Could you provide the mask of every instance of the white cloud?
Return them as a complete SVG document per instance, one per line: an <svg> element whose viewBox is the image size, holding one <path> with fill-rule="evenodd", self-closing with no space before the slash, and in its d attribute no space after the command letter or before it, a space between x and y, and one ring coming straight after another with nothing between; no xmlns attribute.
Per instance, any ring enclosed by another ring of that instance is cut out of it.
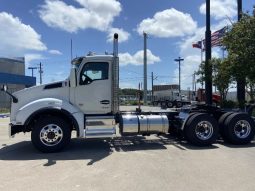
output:
<svg viewBox="0 0 255 191"><path fill-rule="evenodd" d="M134 55L132 55L129 53L120 53L119 56L120 61L119 61L121 66L128 65L128 64L135 65L143 65L144 53L144 51L143 50L139 50L141 51L137 51ZM147 64L153 64L161 61L159 57L152 54L152 53L148 48L147 50Z"/></svg>
<svg viewBox="0 0 255 191"><path fill-rule="evenodd" d="M48 26L56 28L69 32L77 32L78 30L90 28L95 29L102 31L106 31L111 25L114 19L114 17L118 16L121 10L121 4L116 0L73 0L80 4L80 8L69 5L62 1L58 0L50 1L52 0L46 0L45 3L41 7L39 11L39 16Z"/></svg>
<svg viewBox="0 0 255 191"><path fill-rule="evenodd" d="M161 12L157 12L153 17L154 18L149 18L145 19L138 25L137 30L140 35L144 32L157 37L161 37L165 38L172 37L179 37L192 34L194 33L197 27L197 23L193 20L190 14L184 13L177 10L173 8L169 9L168 9Z"/></svg>
<svg viewBox="0 0 255 191"><path fill-rule="evenodd" d="M232 18L236 16L237 14L237 1L235 0L211 0L211 14L214 18L214 19L218 20L229 17ZM203 3L200 7L200 13L205 14L206 14L206 3Z"/></svg>
<svg viewBox="0 0 255 191"><path fill-rule="evenodd" d="M131 34L125 31L121 28L112 28L110 29L109 29L107 38L107 42L112 42L113 40L114 33L118 33L119 37L119 41L120 43L123 42L127 41L129 39L130 35Z"/></svg>
<svg viewBox="0 0 255 191"><path fill-rule="evenodd" d="M23 24L19 18L5 12L1 12L0 15L0 37L1 41L0 46L0 50L1 54L4 54L9 56L12 55L16 56L24 53L25 51L30 50L42 51L47 49L45 44L41 41L41 36L29 25Z"/></svg>
<svg viewBox="0 0 255 191"><path fill-rule="evenodd" d="M26 67L29 67L32 61L38 60L39 61L45 59L45 57L43 55L39 54L25 54L25 61Z"/></svg>
<svg viewBox="0 0 255 191"><path fill-rule="evenodd" d="M56 50L52 49L54 50L49 50L49 53L55 55L62 55L62 52L58 51L60 50Z"/></svg>

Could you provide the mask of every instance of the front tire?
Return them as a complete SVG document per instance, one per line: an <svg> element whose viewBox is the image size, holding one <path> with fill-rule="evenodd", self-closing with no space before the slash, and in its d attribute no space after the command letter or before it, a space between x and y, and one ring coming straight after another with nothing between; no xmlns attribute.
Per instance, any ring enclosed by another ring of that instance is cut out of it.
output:
<svg viewBox="0 0 255 191"><path fill-rule="evenodd" d="M56 152L61 150L62 149L66 146L67 146L70 141L71 137L71 130L67 122L62 119L62 118L54 116L44 116L37 120L35 124L34 125L31 135L31 139L34 146L39 150L46 153Z"/></svg>

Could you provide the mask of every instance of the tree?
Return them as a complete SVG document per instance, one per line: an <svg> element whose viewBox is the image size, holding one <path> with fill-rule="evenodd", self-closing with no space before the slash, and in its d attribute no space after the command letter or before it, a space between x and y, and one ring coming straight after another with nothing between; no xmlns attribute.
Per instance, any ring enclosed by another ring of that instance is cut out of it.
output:
<svg viewBox="0 0 255 191"><path fill-rule="evenodd" d="M218 58L212 58L210 62L210 63L212 66L213 73L212 77L213 85L215 85L219 91L222 101L224 101L225 100L229 89L229 85L231 84L232 80L231 73L229 69L229 61L226 59L223 60ZM205 64L206 63L202 62L199 67L199 69L196 73L196 75L200 75L200 76L197 81L203 84L205 80L205 74L204 76L205 70Z"/></svg>
<svg viewBox="0 0 255 191"><path fill-rule="evenodd" d="M221 98L222 101L226 100L227 92L228 94L229 87L232 81L231 73L229 69L230 65L228 60L226 59L213 58L210 62L211 62L213 69L213 83L217 88L219 91Z"/></svg>
<svg viewBox="0 0 255 191"><path fill-rule="evenodd" d="M199 67L198 71L195 72L195 75L199 76L198 80L197 78L197 83L200 83L202 87L203 87L203 86L205 82L205 62L203 61L199 66Z"/></svg>
<svg viewBox="0 0 255 191"><path fill-rule="evenodd" d="M247 79L246 81L248 82L250 87L254 87L255 77L255 17L248 14L243 14L242 18L239 23L235 23L223 39L223 44L226 48L228 52L228 57L227 59L230 66L229 68L234 79L237 80L245 78ZM251 92L255 88L250 88Z"/></svg>

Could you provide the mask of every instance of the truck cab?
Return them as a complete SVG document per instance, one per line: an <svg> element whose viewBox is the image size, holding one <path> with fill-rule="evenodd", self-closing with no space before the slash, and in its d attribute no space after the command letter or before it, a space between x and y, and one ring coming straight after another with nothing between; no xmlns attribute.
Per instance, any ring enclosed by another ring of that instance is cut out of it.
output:
<svg viewBox="0 0 255 191"><path fill-rule="evenodd" d="M112 70L113 56L107 55L102 56L93 56L81 57L77 58L72 61L72 69L73 75L70 75L70 84L72 84L69 90L70 94L69 100L71 104L72 104L78 108L85 114L109 114L113 112L111 107L113 94L112 96L112 90L111 86L112 82Z"/></svg>

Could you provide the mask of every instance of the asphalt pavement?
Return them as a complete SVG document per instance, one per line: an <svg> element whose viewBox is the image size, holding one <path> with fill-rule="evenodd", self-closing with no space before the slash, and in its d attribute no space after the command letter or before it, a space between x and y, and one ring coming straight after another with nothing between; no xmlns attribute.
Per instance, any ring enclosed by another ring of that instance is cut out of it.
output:
<svg viewBox="0 0 255 191"><path fill-rule="evenodd" d="M14 139L9 139L7 125L9 122L9 118L2 118L0 122L0 190L7 191L41 191L48 190L52 191L59 190L63 191L78 190L107 190L138 191L143 190L150 191L168 191L172 190L181 191L197 191L204 190L209 191L213 190L226 191L255 191L255 141L248 145L240 146L233 146L220 141L212 146L203 148L195 147L188 144L173 137L161 136L116 138L112 140L95 140L73 139L67 149L59 153L44 154L36 150L30 141L30 133L25 134L21 133L17 135Z"/></svg>

